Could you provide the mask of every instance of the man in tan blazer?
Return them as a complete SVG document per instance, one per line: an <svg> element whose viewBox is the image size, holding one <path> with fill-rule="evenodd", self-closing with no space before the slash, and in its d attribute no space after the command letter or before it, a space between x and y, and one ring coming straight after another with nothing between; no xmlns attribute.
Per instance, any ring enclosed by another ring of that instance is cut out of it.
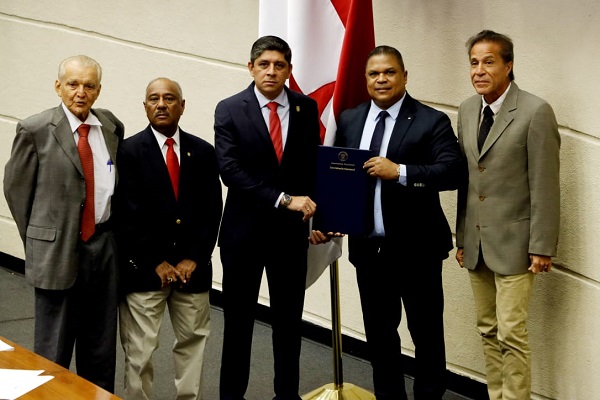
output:
<svg viewBox="0 0 600 400"><path fill-rule="evenodd" d="M468 186L459 189L456 239L458 248L456 257L460 265L468 269L477 309L477 324L483 342L490 399L529 399L531 390L530 353L526 323L528 307L535 273L550 272L558 241L560 204L559 193L559 156L560 138L553 110L547 102L520 89L514 81L513 66L513 43L507 36L490 31L482 31L467 41L472 83L478 94L461 103L458 116L458 132L459 142L468 162L469 176ZM491 125L488 133L480 132Z"/></svg>
<svg viewBox="0 0 600 400"><path fill-rule="evenodd" d="M114 390L116 342L117 300L115 243L108 220L111 214L111 198L117 181L115 164L117 148L124 135L123 125L109 110L90 109L100 93L101 67L96 61L86 56L74 56L60 63L55 89L62 102L59 106L22 120L18 125L10 158L5 168L4 193L25 248L25 279L35 287L35 320L34 351L69 369L74 345L76 345L77 373L85 378L109 391ZM81 137L87 137L89 146L91 162L83 163L77 146L86 142ZM81 222L84 215L89 216L89 223L82 231Z"/></svg>

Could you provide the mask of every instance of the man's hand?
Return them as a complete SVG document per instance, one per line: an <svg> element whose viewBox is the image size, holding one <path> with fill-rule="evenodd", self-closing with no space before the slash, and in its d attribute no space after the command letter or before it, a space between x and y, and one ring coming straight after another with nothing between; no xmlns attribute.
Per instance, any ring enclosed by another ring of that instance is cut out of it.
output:
<svg viewBox="0 0 600 400"><path fill-rule="evenodd" d="M539 255L530 254L529 259L530 257L531 264L528 269L535 274L542 272L550 272L552 268L552 257Z"/></svg>
<svg viewBox="0 0 600 400"><path fill-rule="evenodd" d="M178 272L181 280L184 284L189 282L192 274L195 270L197 266L196 262L188 259L183 259L180 263L179 262L175 268Z"/></svg>
<svg viewBox="0 0 600 400"><path fill-rule="evenodd" d="M315 202L311 200L308 196L291 196L291 203L286 208L292 211L298 211L303 213L303 219L302 217L303 223L307 221L314 215L317 206Z"/></svg>
<svg viewBox="0 0 600 400"><path fill-rule="evenodd" d="M399 176L398 173L398 169L399 165L384 157L378 157L380 156L371 158L364 163L363 167L366 171L368 175L385 180L391 180L393 179L398 180Z"/></svg>
<svg viewBox="0 0 600 400"><path fill-rule="evenodd" d="M345 235L338 232L337 233L329 232L326 234L318 230L312 230L310 235L308 239L310 244L316 245L326 243L330 241L332 237L342 237Z"/></svg>
<svg viewBox="0 0 600 400"><path fill-rule="evenodd" d="M456 259L462 269L464 266L464 249L462 248L457 248L456 255Z"/></svg>
<svg viewBox="0 0 600 400"><path fill-rule="evenodd" d="M164 261L156 267L155 271L161 279L162 284L161 287L163 288L170 285L175 282L181 278L179 271L170 264Z"/></svg>

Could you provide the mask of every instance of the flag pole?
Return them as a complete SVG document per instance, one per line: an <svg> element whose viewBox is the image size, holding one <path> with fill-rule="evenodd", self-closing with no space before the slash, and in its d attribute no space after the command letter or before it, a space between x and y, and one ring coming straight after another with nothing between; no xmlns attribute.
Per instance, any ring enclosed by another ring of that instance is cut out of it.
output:
<svg viewBox="0 0 600 400"><path fill-rule="evenodd" d="M374 400L375 396L370 392L350 383L344 383L343 378L342 351L342 342L340 309L339 276L338 260L336 259L329 265L330 273L331 308L332 322L332 340L333 360L334 382L323 386L310 392L302 397L302 400Z"/></svg>

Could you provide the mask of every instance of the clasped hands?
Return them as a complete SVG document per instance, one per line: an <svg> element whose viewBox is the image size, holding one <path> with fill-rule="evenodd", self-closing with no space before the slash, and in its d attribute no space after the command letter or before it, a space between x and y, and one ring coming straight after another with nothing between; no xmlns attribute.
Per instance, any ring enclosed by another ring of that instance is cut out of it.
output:
<svg viewBox="0 0 600 400"><path fill-rule="evenodd" d="M179 281L183 284L189 283L192 274L196 268L197 264L193 261L188 259L184 259L175 266L172 265L165 261L158 265L155 270L161 280L161 287L163 288Z"/></svg>

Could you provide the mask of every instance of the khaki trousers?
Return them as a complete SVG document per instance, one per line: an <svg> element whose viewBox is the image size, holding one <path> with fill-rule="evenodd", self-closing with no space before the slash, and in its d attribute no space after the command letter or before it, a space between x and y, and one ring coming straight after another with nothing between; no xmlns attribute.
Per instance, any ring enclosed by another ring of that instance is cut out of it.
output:
<svg viewBox="0 0 600 400"><path fill-rule="evenodd" d="M485 357L488 386L488 392L490 400L529 400L531 392L531 365L527 326L528 309L534 278L534 274L530 272L516 275L502 275L494 273L481 261L475 270L470 270L469 274L477 310L477 327L482 338Z"/></svg>
<svg viewBox="0 0 600 400"><path fill-rule="evenodd" d="M210 330L210 314L209 293L183 293L168 287L158 291L129 293L120 305L120 336L125 355L124 399L129 400L146 400L152 398L152 390L153 372L152 355L159 345L159 333L165 309L167 305L175 336L175 342L173 346L173 357L175 373L175 384L177 392L177 400L202 399L201 381L204 350Z"/></svg>

